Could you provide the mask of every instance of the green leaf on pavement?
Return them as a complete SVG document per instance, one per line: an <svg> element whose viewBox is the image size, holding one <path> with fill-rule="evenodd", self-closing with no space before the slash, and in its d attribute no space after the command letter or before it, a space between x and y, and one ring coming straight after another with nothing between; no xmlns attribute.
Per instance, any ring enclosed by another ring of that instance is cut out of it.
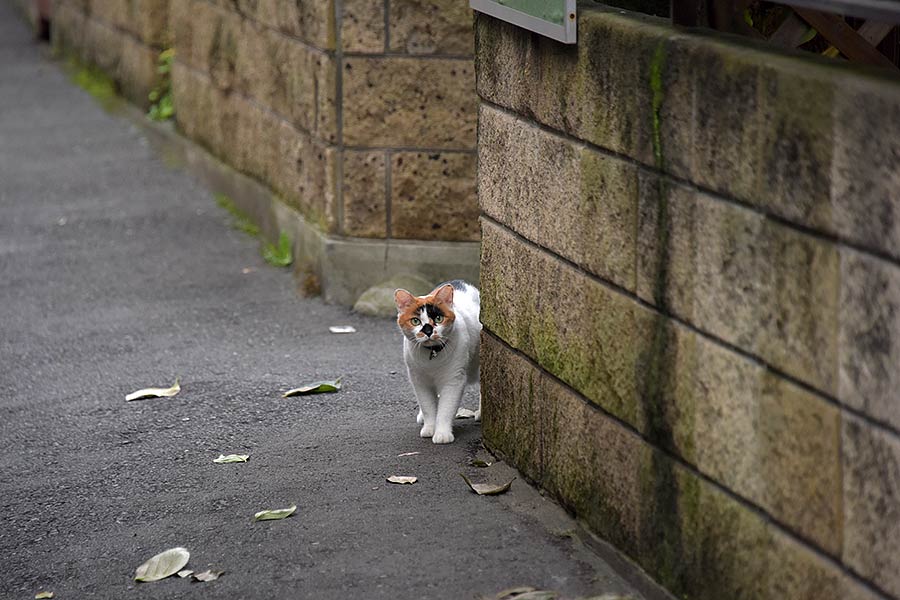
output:
<svg viewBox="0 0 900 600"><path fill-rule="evenodd" d="M338 392L341 388L341 379L340 377L332 381L320 381L289 390L283 394L284 398L295 396L321 393Z"/></svg>
<svg viewBox="0 0 900 600"><path fill-rule="evenodd" d="M168 388L147 388L136 391L126 396L126 401L130 401L148 398L165 397L172 397L179 393L181 389L178 378L176 378L174 385Z"/></svg>
<svg viewBox="0 0 900 600"><path fill-rule="evenodd" d="M505 493L510 489L512 482L516 479L515 477L505 484L501 485L487 484L473 484L465 474L460 473L461 476L465 481L471 490L479 495L497 495Z"/></svg>
<svg viewBox="0 0 900 600"><path fill-rule="evenodd" d="M410 476L399 476L393 475L386 478L387 482L398 484L413 484L417 482L417 478Z"/></svg>
<svg viewBox="0 0 900 600"><path fill-rule="evenodd" d="M489 467L494 463L484 461L480 459L472 459L469 463L471 466L479 468L485 468Z"/></svg>
<svg viewBox="0 0 900 600"><path fill-rule="evenodd" d="M241 455L237 454L221 455L217 458L212 461L219 464L234 463L247 462L249 458L249 455Z"/></svg>
<svg viewBox="0 0 900 600"><path fill-rule="evenodd" d="M54 593L45 591L46 592L41 592L35 595L35 600L50 599L54 598Z"/></svg>
<svg viewBox="0 0 900 600"><path fill-rule="evenodd" d="M278 520L286 518L293 514L298 506L294 505L289 508L283 509L265 510L255 513L254 517L254 521L271 520Z"/></svg>
<svg viewBox="0 0 900 600"><path fill-rule="evenodd" d="M189 552L185 548L177 547L165 551L154 556L137 568L134 579L141 582L147 582L156 581L171 576L184 568L188 561L190 556Z"/></svg>

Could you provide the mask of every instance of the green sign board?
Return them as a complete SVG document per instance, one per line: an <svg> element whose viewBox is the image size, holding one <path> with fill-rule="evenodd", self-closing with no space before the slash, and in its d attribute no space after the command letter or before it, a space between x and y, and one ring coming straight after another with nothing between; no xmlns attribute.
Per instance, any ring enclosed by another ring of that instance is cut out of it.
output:
<svg viewBox="0 0 900 600"><path fill-rule="evenodd" d="M470 0L470 8L565 43L576 43L576 0Z"/></svg>

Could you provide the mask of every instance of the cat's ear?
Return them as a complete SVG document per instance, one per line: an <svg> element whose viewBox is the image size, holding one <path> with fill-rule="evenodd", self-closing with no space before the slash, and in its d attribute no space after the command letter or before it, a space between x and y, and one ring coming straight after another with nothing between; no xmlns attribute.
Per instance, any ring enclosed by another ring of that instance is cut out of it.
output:
<svg viewBox="0 0 900 600"><path fill-rule="evenodd" d="M415 302L415 297L409 292L403 289L397 289L394 294L395 303L397 307L398 311L401 311Z"/></svg>
<svg viewBox="0 0 900 600"><path fill-rule="evenodd" d="M436 303L452 304L453 300L454 289L451 284L447 284L436 290L438 291L434 294Z"/></svg>

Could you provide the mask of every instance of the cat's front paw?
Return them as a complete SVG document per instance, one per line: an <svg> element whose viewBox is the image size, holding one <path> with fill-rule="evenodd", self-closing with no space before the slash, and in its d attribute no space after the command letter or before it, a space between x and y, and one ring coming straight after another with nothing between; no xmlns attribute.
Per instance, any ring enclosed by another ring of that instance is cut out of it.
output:
<svg viewBox="0 0 900 600"><path fill-rule="evenodd" d="M455 438L451 431L435 431L432 437L432 442L436 444L445 444L452 443Z"/></svg>
<svg viewBox="0 0 900 600"><path fill-rule="evenodd" d="M432 425L424 424L420 431L420 437L424 438L428 438L434 436L434 426Z"/></svg>

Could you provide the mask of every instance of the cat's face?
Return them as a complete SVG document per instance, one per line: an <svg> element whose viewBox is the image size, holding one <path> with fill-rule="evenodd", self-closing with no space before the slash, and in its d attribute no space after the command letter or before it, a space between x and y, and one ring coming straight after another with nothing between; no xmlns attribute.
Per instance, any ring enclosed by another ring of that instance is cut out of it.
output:
<svg viewBox="0 0 900 600"><path fill-rule="evenodd" d="M406 290L398 289L395 293L395 301L398 311L397 322L404 335L412 342L430 347L442 347L447 344L455 319L455 314L453 310L453 285L447 284L425 296L415 297Z"/></svg>

